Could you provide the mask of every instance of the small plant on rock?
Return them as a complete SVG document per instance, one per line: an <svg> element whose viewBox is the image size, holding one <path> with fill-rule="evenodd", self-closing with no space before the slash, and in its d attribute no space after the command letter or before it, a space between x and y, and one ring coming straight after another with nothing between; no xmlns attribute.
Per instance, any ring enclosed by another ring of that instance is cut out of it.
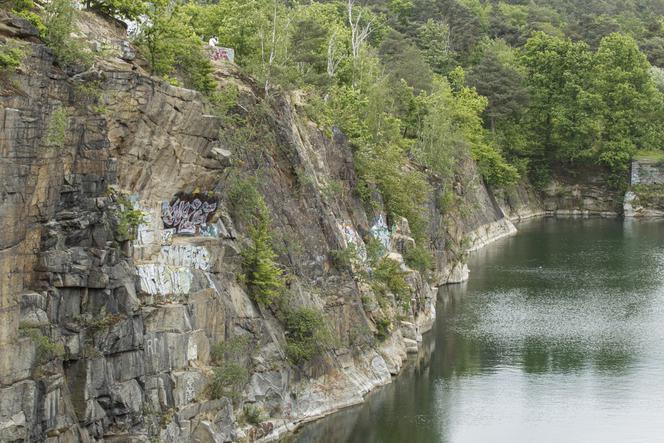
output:
<svg viewBox="0 0 664 443"><path fill-rule="evenodd" d="M259 406L252 404L245 404L243 408L244 417L249 424L255 425L259 425L264 419L265 415L263 411Z"/></svg>
<svg viewBox="0 0 664 443"><path fill-rule="evenodd" d="M63 356L65 351L63 345L55 342L49 337L44 335L37 329L30 329L28 335L32 340L35 345L35 356L37 364L43 364L53 359L58 358Z"/></svg>
<svg viewBox="0 0 664 443"><path fill-rule="evenodd" d="M410 289L405 280L406 273L401 270L401 264L395 260L385 257L379 261L377 265L373 268L371 285L373 290L378 294L383 296L390 292L395 296L397 300L405 306L410 306Z"/></svg>
<svg viewBox="0 0 664 443"><path fill-rule="evenodd" d="M0 46L0 72L7 72L11 70L19 67L24 56L23 51L17 47L12 46L7 44L3 44L5 45Z"/></svg>
<svg viewBox="0 0 664 443"><path fill-rule="evenodd" d="M66 138L66 132L68 128L68 116L66 110L62 107L57 107L52 113L49 120L46 135L46 141L47 145L55 147L59 149L64 149Z"/></svg>
<svg viewBox="0 0 664 443"><path fill-rule="evenodd" d="M217 344L212 348L211 353L212 363L217 366L213 370L213 374L211 382L208 388L210 397L216 399L223 397L227 397L234 401L240 400L242 390L249 379L249 372L246 366L242 361L249 351L250 341L248 337L242 336L238 336Z"/></svg>
<svg viewBox="0 0 664 443"><path fill-rule="evenodd" d="M284 322L286 330L286 334L287 344L286 349L288 357L293 364L300 364L306 362L328 349L331 343L331 336L328 329L322 312L313 308L303 307L298 307L287 311Z"/></svg>

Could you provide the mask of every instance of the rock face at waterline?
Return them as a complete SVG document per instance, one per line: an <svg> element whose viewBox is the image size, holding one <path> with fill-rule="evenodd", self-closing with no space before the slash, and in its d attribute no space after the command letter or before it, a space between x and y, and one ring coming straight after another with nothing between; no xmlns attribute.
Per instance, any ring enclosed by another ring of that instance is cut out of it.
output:
<svg viewBox="0 0 664 443"><path fill-rule="evenodd" d="M352 190L356 180L350 149L342 133L325 134L300 114L294 97L279 97L265 115L264 125L273 137L259 152L248 151L231 135L239 132L233 120L215 115L202 95L150 77L135 63L122 33L89 15L90 40L114 54L85 72L62 72L27 21L4 15L0 18L0 35L24 39L27 54L20 71L2 80L0 99L0 441L112 441L217 442L274 438L299 423L361 400L368 391L391 380L435 319L435 293L431 286L468 279L465 254L515 230L511 220L556 210L542 207L526 186L497 196L485 188L469 159L455 191L463 205L440 211L436 194L431 196L428 228L433 240L435 272L425 276L405 265L401 255L415 244L406 220L387 220L381 208L370 214ZM333 339L328 350L309 361L295 364L287 358L287 339L282 318L251 300L242 276L240 251L246 246L249 226L233 215L230 191L239 174L261 170L256 186L267 205L279 262L287 271L292 303L321 311ZM334 254L351 246L362 252L371 237L382 243L405 275L410 299L406 305L388 293L378 303L372 287L351 267L338 264ZM245 343L236 363L248 372L233 395L211 396L209 387L214 375L211 352L222 343ZM262 101L254 85L228 65L218 65L217 80L238 85L244 105L237 113L250 112ZM249 411L261 411L248 422Z"/></svg>

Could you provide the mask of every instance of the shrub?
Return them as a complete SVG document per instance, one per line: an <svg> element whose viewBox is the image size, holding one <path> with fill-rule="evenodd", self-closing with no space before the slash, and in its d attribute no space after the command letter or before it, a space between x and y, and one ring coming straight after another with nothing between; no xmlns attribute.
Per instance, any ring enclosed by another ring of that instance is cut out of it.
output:
<svg viewBox="0 0 664 443"><path fill-rule="evenodd" d="M243 410L244 416L248 423L254 425L259 425L263 421L264 415L262 408L256 405L252 404L244 404Z"/></svg>
<svg viewBox="0 0 664 443"><path fill-rule="evenodd" d="M389 335L389 331L391 326L391 322L388 318L382 317L375 320L375 324L377 329L376 333L376 337L380 340L385 340Z"/></svg>
<svg viewBox="0 0 664 443"><path fill-rule="evenodd" d="M242 390L250 378L247 368L240 364L235 362L226 362L222 366L213 369L212 381L208 387L210 397L214 399L218 399L225 396L234 401L239 400Z"/></svg>
<svg viewBox="0 0 664 443"><path fill-rule="evenodd" d="M38 364L43 364L55 358L62 357L64 354L64 348L62 344L56 343L50 338L44 335L37 329L31 329L28 333L34 344L35 344L36 360Z"/></svg>
<svg viewBox="0 0 664 443"><path fill-rule="evenodd" d="M46 141L47 145L56 147L60 149L64 148L66 137L66 132L68 128L68 116L66 111L63 107L58 107L51 114L46 133Z"/></svg>
<svg viewBox="0 0 664 443"><path fill-rule="evenodd" d="M93 9L114 17L120 17L135 21L141 14L147 13L147 5L145 1L141 0L87 0L86 5L88 8Z"/></svg>
<svg viewBox="0 0 664 443"><path fill-rule="evenodd" d="M190 24L189 18L183 12L182 8L167 1L152 1L148 13L149 21L140 27L137 39L138 47L147 58L151 68L151 73L161 77L166 76L170 77L177 73L184 79L185 86L191 87L207 94L212 93L216 88L216 82L212 75L213 70L210 60L205 52L201 41Z"/></svg>
<svg viewBox="0 0 664 443"><path fill-rule="evenodd" d="M430 252L424 247L420 245L416 245L415 247L410 248L406 251L404 255L404 259L407 265L412 268L417 270L423 273L431 269L432 265L432 256Z"/></svg>
<svg viewBox="0 0 664 443"><path fill-rule="evenodd" d="M19 67L23 58L23 52L18 48L7 45L2 45L4 46L0 46L0 71L7 71Z"/></svg>
<svg viewBox="0 0 664 443"><path fill-rule="evenodd" d="M211 352L211 358L213 363L220 365L224 363L224 361L238 361L247 354L250 344L249 338L245 336L237 336L217 344L212 347Z"/></svg>
<svg viewBox="0 0 664 443"><path fill-rule="evenodd" d="M239 95L239 88L235 85L231 84L223 88L222 90L214 92L209 97L212 104L217 115L224 116L228 114L230 110L237 106Z"/></svg>
<svg viewBox="0 0 664 443"><path fill-rule="evenodd" d="M46 27L42 20L40 16L33 12L29 10L24 10L22 11L13 11L16 15L25 19L32 23L36 27L38 31L40 36L44 36L46 32Z"/></svg>
<svg viewBox="0 0 664 443"><path fill-rule="evenodd" d="M234 402L240 399L241 392L249 379L249 372L247 366L241 362L249 354L250 340L247 336L237 336L215 345L211 348L211 359L213 364L217 366L213 371L213 376L210 384L208 388L210 396L213 398L230 397Z"/></svg>
<svg viewBox="0 0 664 443"><path fill-rule="evenodd" d="M330 252L333 262L338 269L348 269L354 264L359 262L358 248L357 245L350 243L346 248L338 250L333 250Z"/></svg>
<svg viewBox="0 0 664 443"><path fill-rule="evenodd" d="M46 29L44 24L42 20L33 10L35 6L33 0L16 0L5 2L6 6L12 8L12 13L29 21L36 27L42 37Z"/></svg>
<svg viewBox="0 0 664 443"><path fill-rule="evenodd" d="M318 310L306 307L300 307L287 311L284 324L285 323L287 343L286 349L287 355L291 362L295 364L300 364L308 361L325 351L330 346L331 338L323 314Z"/></svg>
<svg viewBox="0 0 664 443"><path fill-rule="evenodd" d="M57 63L62 66L78 63L86 65L91 61L91 55L84 50L82 43L72 38L71 35L75 28L75 19L77 11L70 0L53 0L45 7L45 31L43 37L46 44L53 50Z"/></svg>
<svg viewBox="0 0 664 443"><path fill-rule="evenodd" d="M256 216L256 212L263 201L263 199L256 186L256 179L253 177L246 178L237 176L230 179L228 195L233 215L242 222L247 224L252 222L252 217Z"/></svg>
<svg viewBox="0 0 664 443"><path fill-rule="evenodd" d="M387 292L391 292L396 298L400 302L405 306L410 306L410 289L405 280L405 272L401 270L401 264L395 260L385 257L379 261L372 271L372 287L374 291L381 295L385 295Z"/></svg>

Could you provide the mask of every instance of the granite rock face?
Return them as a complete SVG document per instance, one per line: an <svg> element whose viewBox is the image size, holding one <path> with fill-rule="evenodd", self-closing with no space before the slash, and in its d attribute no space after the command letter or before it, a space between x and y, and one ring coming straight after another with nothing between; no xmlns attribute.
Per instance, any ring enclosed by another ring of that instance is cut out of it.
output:
<svg viewBox="0 0 664 443"><path fill-rule="evenodd" d="M1 83L0 110L0 442L37 441L60 442L119 441L210 442L270 440L306 421L362 400L368 391L387 382L400 371L409 353L417 353L423 334L435 319L435 292L428 277L406 266L403 257L415 244L406 220L388 220L380 210L370 215L352 191L356 180L352 154L341 132L329 137L299 114L290 97L283 97L272 103L266 125L272 133L272 143L260 152L250 152L230 141L229 134L237 130L225 117L217 115L201 94L151 78L134 64L135 54L116 28L105 32L99 18L90 16L90 34L100 46L117 48L116 56L97 61L90 71L62 72L26 21L0 15L0 37L23 38L29 53L9 83ZM270 210L275 248L287 273L292 303L320 310L335 339L332 347L305 364L293 365L287 358L284 324L276 313L251 301L241 278L241 256L249 226L233 214L230 193L235 173L259 176L257 187ZM485 188L470 162L465 180L454 191L469 204L443 216L435 195L431 195L431 229L436 260L435 284L466 280L465 253L515 229L491 192ZM333 253L354 244L361 252L370 237L377 239L404 273L410 296L407 309L389 293L387 307L378 306L371 288L350 268L335 265ZM220 368L245 368L236 378L235 395L212 395L210 387ZM232 367L219 363L219 351L239 345L243 347ZM249 80L241 84L249 108L261 100ZM217 77L240 81L220 65ZM67 128L59 135L55 121L64 119ZM381 333L379 319L394 319Z"/></svg>

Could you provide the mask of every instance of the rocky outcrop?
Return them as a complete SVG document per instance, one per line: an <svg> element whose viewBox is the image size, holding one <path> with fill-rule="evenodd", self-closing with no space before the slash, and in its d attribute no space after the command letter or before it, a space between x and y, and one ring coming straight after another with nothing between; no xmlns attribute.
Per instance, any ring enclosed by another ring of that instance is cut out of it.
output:
<svg viewBox="0 0 664 443"><path fill-rule="evenodd" d="M407 266L402 255L415 245L406 220L388 220L380 208L369 213L353 191L356 179L351 150L339 131L329 136L298 114L297 97L283 97L272 103L264 102L252 84L227 65L217 66L219 82L240 85L242 105L228 114L219 114L201 94L150 77L135 63L121 32L92 15L85 30L96 47L108 48L89 71L62 71L25 21L3 15L0 31L4 37L23 37L27 55L19 71L0 82L0 402L0 441L87 441L220 441L273 439L305 421L361 401L367 392L390 381L401 369L409 353L417 352L422 335L435 319L435 293L427 276ZM240 215L253 191L262 196L271 216L272 238L279 262L287 272L288 304L321 312L334 340L311 361L295 364L288 359L288 336L280 310L254 303L241 276L242 253L251 224ZM527 213L524 197L510 199L508 218L492 193L485 188L470 160L454 187L460 204L442 209L435 194L431 198L429 227L436 261L435 283L455 283L467 278L466 252L515 231L509 217ZM381 243L384 255L395 262L407 285L407 300L400 300L390 291L380 297L357 267L337 264L334 253L354 249L363 263L369 240ZM219 353L225 360L234 346L234 372L220 373ZM216 378L235 391L216 396L209 387ZM249 177L253 188L241 188Z"/></svg>
<svg viewBox="0 0 664 443"><path fill-rule="evenodd" d="M543 205L547 215L566 216L591 216L616 217L622 214L622 196L619 191L607 189L606 184L600 175L596 177L590 176L581 182L577 179L572 180L563 176L559 176L545 187L543 191Z"/></svg>
<svg viewBox="0 0 664 443"><path fill-rule="evenodd" d="M624 197L623 210L624 216L629 218L656 217L660 217L664 216L664 169L659 162L644 160L636 160L632 162L630 182L630 187Z"/></svg>

